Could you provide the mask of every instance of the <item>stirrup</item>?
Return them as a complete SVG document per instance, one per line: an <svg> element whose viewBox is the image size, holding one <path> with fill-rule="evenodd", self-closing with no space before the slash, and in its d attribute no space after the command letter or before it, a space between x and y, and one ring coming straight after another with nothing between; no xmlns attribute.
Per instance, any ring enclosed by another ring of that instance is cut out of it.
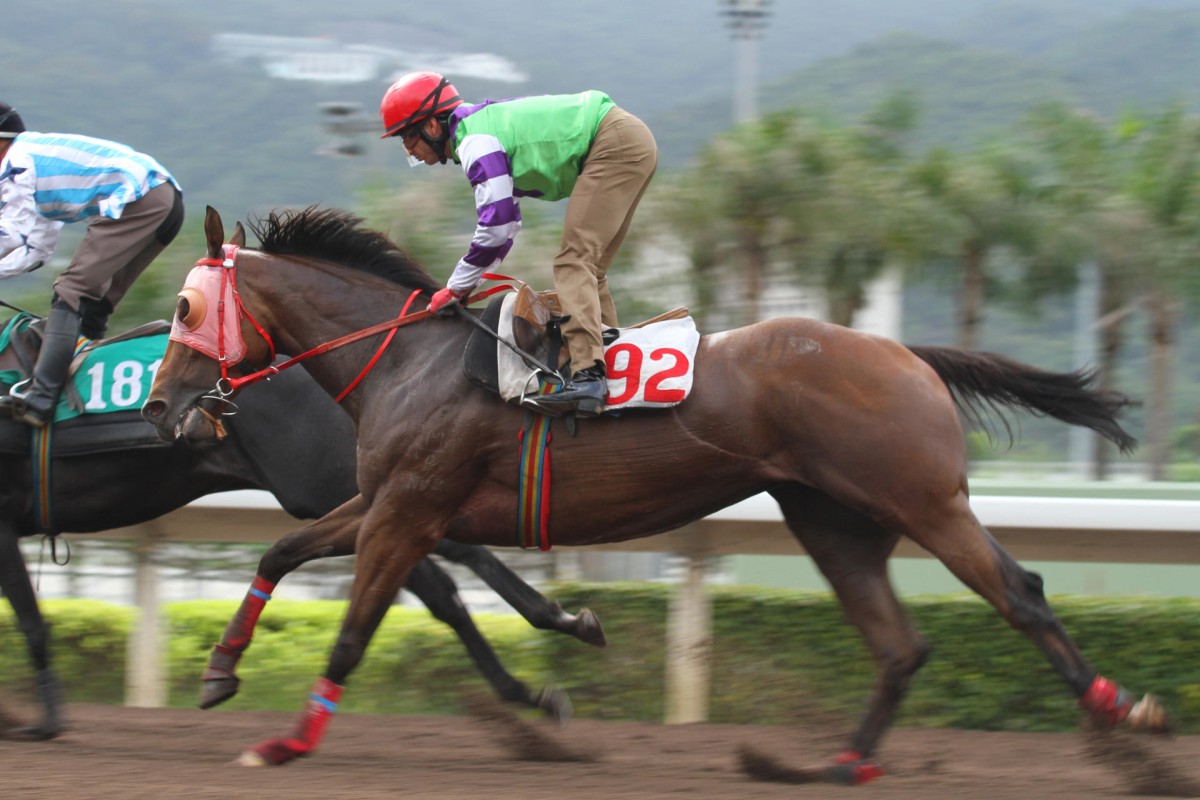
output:
<svg viewBox="0 0 1200 800"><path fill-rule="evenodd" d="M540 369L533 369L525 379L519 401L520 407L548 416L556 418L561 417L568 409L554 409L543 407L539 401L547 395L531 394L531 382L533 382L535 392L540 390L543 377L549 383L555 383L563 387L568 383L561 374L554 372L550 373Z"/></svg>
<svg viewBox="0 0 1200 800"><path fill-rule="evenodd" d="M15 383L9 389L8 395L15 400L22 400L27 396L28 392L32 387L32 377L29 377Z"/></svg>

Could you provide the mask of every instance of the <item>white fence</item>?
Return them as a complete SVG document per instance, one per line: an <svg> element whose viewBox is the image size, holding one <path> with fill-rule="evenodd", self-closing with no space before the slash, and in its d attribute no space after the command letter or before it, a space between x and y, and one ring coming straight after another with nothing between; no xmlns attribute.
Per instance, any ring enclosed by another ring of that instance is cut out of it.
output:
<svg viewBox="0 0 1200 800"><path fill-rule="evenodd" d="M1115 499L978 496L971 501L974 511L991 533L1017 560L1159 564L1200 564L1200 500ZM768 495L759 495L675 531L639 540L583 549L672 553L686 556L688 565L670 608L666 667L667 723L705 721L709 684L708 661L711 633L710 605L704 584L708 558L731 554L802 554L802 550L784 526L777 506ZM105 533L104 537L138 541L137 601L142 619L130 646L126 702L131 706L162 706L166 698L159 636L157 580L150 553L161 542L269 542L300 526L266 492L242 491L208 496L154 521ZM906 540L897 547L897 557L927 557L925 552Z"/></svg>

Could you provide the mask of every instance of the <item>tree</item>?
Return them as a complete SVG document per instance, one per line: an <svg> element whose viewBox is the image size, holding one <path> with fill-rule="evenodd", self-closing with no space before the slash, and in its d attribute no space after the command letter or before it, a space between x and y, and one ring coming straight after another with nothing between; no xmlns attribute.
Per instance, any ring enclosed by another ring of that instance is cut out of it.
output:
<svg viewBox="0 0 1200 800"><path fill-rule="evenodd" d="M1006 247L1023 254L1033 253L1044 225L1040 218L1045 211L1036 165L1011 147L993 145L966 155L955 154L944 148L933 148L911 171L910 178L931 203L934 232L930 240L938 244L930 249L931 265L952 268L958 288L958 346L975 350L979 345L986 304L996 278L989 272L996 264L992 257Z"/></svg>

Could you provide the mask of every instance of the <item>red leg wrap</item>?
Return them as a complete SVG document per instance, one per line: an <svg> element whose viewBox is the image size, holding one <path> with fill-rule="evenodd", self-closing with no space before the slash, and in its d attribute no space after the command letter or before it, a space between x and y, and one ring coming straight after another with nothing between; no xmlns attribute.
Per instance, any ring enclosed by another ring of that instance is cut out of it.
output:
<svg viewBox="0 0 1200 800"><path fill-rule="evenodd" d="M1111 726L1115 726L1124 720L1128 715L1132 706L1132 702L1128 696L1116 683L1098 675L1087 691L1079 700L1082 707Z"/></svg>
<svg viewBox="0 0 1200 800"><path fill-rule="evenodd" d="M276 585L256 575L240 607L225 632L221 645L233 651L241 653L249 644L259 617Z"/></svg>
<svg viewBox="0 0 1200 800"><path fill-rule="evenodd" d="M308 744L308 749L313 749L321 740L343 692L343 687L333 683L322 677L318 679L310 695L303 715L295 733L296 738Z"/></svg>
<svg viewBox="0 0 1200 800"><path fill-rule="evenodd" d="M292 737L272 739L257 746L252 749L269 764L278 765L307 754L315 749L321 741L343 691L343 687L333 683L324 678L319 678L310 694L300 721Z"/></svg>

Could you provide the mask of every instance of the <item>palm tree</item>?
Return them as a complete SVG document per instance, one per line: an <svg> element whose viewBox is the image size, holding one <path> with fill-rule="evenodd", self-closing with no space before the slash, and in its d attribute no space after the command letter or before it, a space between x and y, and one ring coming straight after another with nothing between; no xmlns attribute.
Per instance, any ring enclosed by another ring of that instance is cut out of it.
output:
<svg viewBox="0 0 1200 800"><path fill-rule="evenodd" d="M957 312L957 345L975 350L980 343L985 307L995 279L990 273L994 254L1007 247L1023 254L1033 254L1043 230L1044 198L1036 166L1029 158L1011 147L991 146L966 155L955 154L944 148L934 148L911 170L910 179L930 203L934 214L931 225L936 229L930 240L939 244L930 248L930 264L950 267L955 270L958 287Z"/></svg>
<svg viewBox="0 0 1200 800"><path fill-rule="evenodd" d="M1153 235L1147 255L1148 263L1145 305L1148 317L1148 338L1151 348L1146 437L1150 477L1158 481L1165 477L1169 451L1171 422L1170 409L1173 381L1173 365L1178 322L1183 306L1180 289L1185 286L1195 266L1195 254L1200 244L1200 234L1193 223L1200 212L1200 118L1185 113L1181 107L1175 107L1134 127L1134 133L1129 137L1132 155L1125 188L1153 226Z"/></svg>

